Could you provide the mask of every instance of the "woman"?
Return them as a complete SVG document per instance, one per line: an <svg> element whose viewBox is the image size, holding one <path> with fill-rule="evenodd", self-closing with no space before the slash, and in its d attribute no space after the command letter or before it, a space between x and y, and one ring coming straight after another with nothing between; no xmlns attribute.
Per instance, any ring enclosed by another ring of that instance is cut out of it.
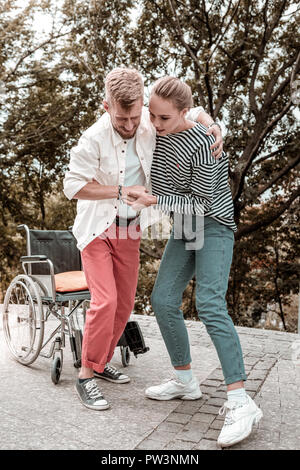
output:
<svg viewBox="0 0 300 470"><path fill-rule="evenodd" d="M211 155L210 148L213 139L206 135L207 128L184 118L192 103L192 95L190 87L175 77L164 77L156 82L152 90L149 106L151 120L157 131L157 139L151 171L152 187L153 195L142 193L138 199L127 201L135 210L143 206L155 205L163 211L174 215L174 226L169 240L166 246L151 298L152 305L175 372L175 378L160 385L151 387L146 390L146 397L159 400L168 400L176 397L188 400L198 399L202 395L197 381L192 372L189 341L181 309L182 295L189 281L196 275L196 306L199 317L203 322L215 346L221 363L227 390L228 399L220 413L226 412L225 422L218 440L218 445L222 447L233 445L251 434L252 425L261 419L263 413L246 393L243 383L246 379L242 352L239 339L232 321L228 313L225 299L233 251L235 225L233 215L233 205L228 180L228 158L224 152L218 161ZM187 225L188 217L192 220L192 231L197 245L190 245L184 228L182 238L177 237L181 229L179 214L184 214L184 224Z"/></svg>

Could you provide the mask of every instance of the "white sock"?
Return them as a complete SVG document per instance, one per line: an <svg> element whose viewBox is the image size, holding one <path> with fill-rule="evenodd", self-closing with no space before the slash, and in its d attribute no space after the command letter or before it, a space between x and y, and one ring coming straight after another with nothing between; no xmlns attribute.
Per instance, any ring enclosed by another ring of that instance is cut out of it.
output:
<svg viewBox="0 0 300 470"><path fill-rule="evenodd" d="M187 383L191 381L193 377L192 369L185 369L187 370L179 369L175 369L175 373L177 377L179 380L180 381L184 383Z"/></svg>
<svg viewBox="0 0 300 470"><path fill-rule="evenodd" d="M247 394L245 388L241 387L241 388L233 390L227 392L228 401L231 402L236 402L239 404L245 404L247 401Z"/></svg>

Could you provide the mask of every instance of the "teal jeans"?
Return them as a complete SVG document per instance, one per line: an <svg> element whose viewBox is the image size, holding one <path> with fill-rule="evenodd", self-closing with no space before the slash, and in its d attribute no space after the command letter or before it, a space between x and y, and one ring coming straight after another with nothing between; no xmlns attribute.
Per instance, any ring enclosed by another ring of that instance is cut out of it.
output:
<svg viewBox="0 0 300 470"><path fill-rule="evenodd" d="M209 217L204 217L204 243L201 249L187 250L185 240L174 238L174 227L165 249L151 297L152 306L173 366L181 366L189 364L191 360L189 340L181 308L183 294L188 282L196 275L196 308L200 319L204 324L216 349L222 368L226 385L246 379L242 351L237 333L231 318L228 314L225 295L227 291L234 241L234 234L231 229Z"/></svg>

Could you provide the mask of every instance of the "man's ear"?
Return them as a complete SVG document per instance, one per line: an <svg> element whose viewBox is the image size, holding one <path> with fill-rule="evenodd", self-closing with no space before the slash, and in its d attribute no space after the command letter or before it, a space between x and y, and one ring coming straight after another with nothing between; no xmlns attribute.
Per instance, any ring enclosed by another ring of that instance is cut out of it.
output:
<svg viewBox="0 0 300 470"><path fill-rule="evenodd" d="M104 108L107 112L109 109L109 103L105 100L104 99L102 103Z"/></svg>

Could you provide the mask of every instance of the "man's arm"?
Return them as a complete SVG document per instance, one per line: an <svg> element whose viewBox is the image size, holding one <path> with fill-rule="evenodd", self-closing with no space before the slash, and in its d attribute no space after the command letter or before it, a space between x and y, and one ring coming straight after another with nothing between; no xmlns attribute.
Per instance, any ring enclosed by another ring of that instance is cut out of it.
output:
<svg viewBox="0 0 300 470"><path fill-rule="evenodd" d="M198 122L208 128L207 135L213 134L215 138L215 142L211 145L210 149L212 150L212 155L217 159L221 156L223 149L223 141L222 136L221 129L219 125L213 121L212 117L204 111L203 107L199 106L190 109L186 115L186 118L193 121Z"/></svg>
<svg viewBox="0 0 300 470"><path fill-rule="evenodd" d="M107 186L109 185L103 185L99 184L95 179L93 181L86 183L85 186L76 193L73 197L73 199L91 200L112 199L116 199L118 196L118 185Z"/></svg>
<svg viewBox="0 0 300 470"><path fill-rule="evenodd" d="M96 146L90 138L84 133L79 140L77 146L73 147L70 152L70 159L69 168L65 175L63 183L64 189L64 193L69 200L73 199L87 184L91 183L95 177L97 169L99 165L99 152Z"/></svg>
<svg viewBox="0 0 300 470"><path fill-rule="evenodd" d="M111 185L113 186L106 185L102 185L95 180L89 182L79 191L73 196L73 199L93 200L110 199L117 199L119 190L118 185ZM133 186L122 186L122 197L126 198L129 194L141 194L149 192L144 186L135 185Z"/></svg>
<svg viewBox="0 0 300 470"><path fill-rule="evenodd" d="M221 129L218 124L214 123L212 117L203 110L204 111L200 111L196 120L203 125L208 128L208 130L206 134L209 135L213 134L215 138L215 142L211 145L210 149L213 151L212 155L218 159L221 155L223 150L223 142Z"/></svg>

